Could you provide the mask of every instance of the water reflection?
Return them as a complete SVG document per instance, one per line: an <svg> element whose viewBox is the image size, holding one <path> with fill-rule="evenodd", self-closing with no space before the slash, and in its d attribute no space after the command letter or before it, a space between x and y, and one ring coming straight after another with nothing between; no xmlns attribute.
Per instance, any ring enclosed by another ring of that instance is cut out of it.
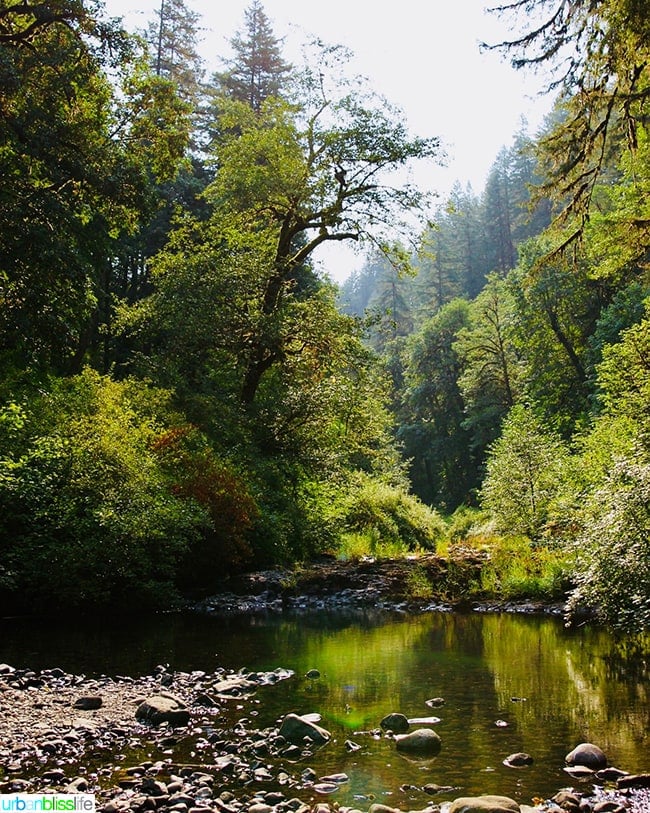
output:
<svg viewBox="0 0 650 813"><path fill-rule="evenodd" d="M202 616L166 615L99 628L94 622L54 630L28 620L6 619L0 622L0 661L35 668L58 666L73 672L140 675L148 673L160 662L180 670L228 668L272 669L279 666L295 670L295 678L259 692L250 705L233 708L233 720L254 708L257 727L271 726L287 712L318 712L334 739L308 763L321 775L345 771L351 779L337 794L337 802L359 806L361 795L401 806L422 806L431 798L404 785L420 787L428 783L456 786L469 793L489 792L509 795L523 802L550 794L572 782L563 771L564 755L580 741L591 740L603 747L611 763L636 773L649 770L648 639L618 640L602 630L589 628L567 631L557 619L493 614L425 614L414 618L369 612L329 613L224 620ZM426 700L442 696L446 703L434 712L442 719L435 726L444 743L437 758L420 761L397 754L392 742L371 733L388 712L399 711L412 718L431 715ZM532 767L511 769L501 764L509 754L523 750L535 757ZM350 754L344 744L351 738L362 748ZM318 680L304 677L313 667L321 671Z"/></svg>

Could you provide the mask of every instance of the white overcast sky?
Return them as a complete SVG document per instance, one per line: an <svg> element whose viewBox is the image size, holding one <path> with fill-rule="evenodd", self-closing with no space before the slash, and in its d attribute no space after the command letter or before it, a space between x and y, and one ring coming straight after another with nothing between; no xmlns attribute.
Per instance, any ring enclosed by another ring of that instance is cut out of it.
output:
<svg viewBox="0 0 650 813"><path fill-rule="evenodd" d="M422 187L437 192L444 201L454 181L471 184L477 194L482 191L487 174L501 146L509 146L524 116L533 135L551 106L551 98L538 95L543 82L532 74L514 70L498 52L481 52L479 42L498 42L509 37L507 22L485 10L495 3L484 0L396 0L384 3L373 0L261 0L276 36L285 38L284 52L288 61L298 61L299 44L317 36L331 44L344 44L355 53L354 70L368 77L371 86L401 108L413 135L440 137L449 155L446 168L434 167L416 179ZM186 0L188 6L200 14L203 28L200 49L210 73L219 67L219 57L230 55L228 41L236 31L244 29L244 12L251 0ZM127 30L144 29L161 0L104 0L108 14L122 17Z"/></svg>

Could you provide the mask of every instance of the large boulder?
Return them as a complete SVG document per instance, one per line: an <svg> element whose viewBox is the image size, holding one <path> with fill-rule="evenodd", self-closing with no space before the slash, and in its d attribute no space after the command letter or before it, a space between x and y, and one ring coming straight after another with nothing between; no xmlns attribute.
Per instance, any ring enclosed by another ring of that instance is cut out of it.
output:
<svg viewBox="0 0 650 813"><path fill-rule="evenodd" d="M520 813L520 807L518 803L507 797L491 795L486 795L477 797L461 797L453 801L449 808L448 813Z"/></svg>
<svg viewBox="0 0 650 813"><path fill-rule="evenodd" d="M427 754L434 755L439 753L441 746L441 739L437 733L431 729L427 728L421 728L407 734L399 735L395 737L396 745L397 749L401 751Z"/></svg>
<svg viewBox="0 0 650 813"><path fill-rule="evenodd" d="M302 744L306 737L310 739L315 743L319 745L327 743L331 736L330 732L305 718L293 713L288 713L283 720L278 733L285 738L288 742L295 744Z"/></svg>
<svg viewBox="0 0 650 813"><path fill-rule="evenodd" d="M565 757L565 761L568 766L579 766L588 768L595 771L600 770L607 767L607 759L603 751L597 746L591 743L582 743L577 746Z"/></svg>
<svg viewBox="0 0 650 813"><path fill-rule="evenodd" d="M136 710L135 716L138 720L156 725L166 722L173 726L184 726L188 724L190 719L190 714L183 702L169 693L160 693L149 697L140 703Z"/></svg>

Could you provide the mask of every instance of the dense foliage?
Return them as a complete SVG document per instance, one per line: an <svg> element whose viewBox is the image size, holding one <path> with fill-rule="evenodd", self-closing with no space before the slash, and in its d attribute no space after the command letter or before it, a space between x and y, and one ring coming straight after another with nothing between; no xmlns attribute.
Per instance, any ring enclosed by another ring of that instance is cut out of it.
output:
<svg viewBox="0 0 650 813"><path fill-rule="evenodd" d="M498 46L510 54L516 67L542 66L550 70L550 89L558 93L556 105L542 132L532 138L521 132L497 157L482 196L457 186L439 213L433 230L423 234L421 253L412 260L417 275L400 275L389 263L372 259L343 286L342 303L347 312L372 315L369 339L391 372L397 428L415 492L438 508L457 511L466 541L493 548L494 562L510 534L561 562L569 588L569 616L588 607L609 623L633 629L648 625L650 600L646 475L648 448L648 222L648 129L645 111L649 86L647 4L606 0L601 3L518 0L495 11L513 17L522 34Z"/></svg>
<svg viewBox="0 0 650 813"><path fill-rule="evenodd" d="M427 195L394 173L414 160L438 160L438 139L411 137L398 110L349 73L346 50L312 43L304 65L289 65L260 2L253 0L219 70L206 82L197 49L199 18L180 0L163 3L141 37L131 37L91 2L61 0L46 14L42 4L0 2L0 497L0 594L15 605L47 607L167 606L181 593L211 591L240 568L297 561L324 551L350 556L476 548L484 559L483 588L514 596L567 590L570 614L589 606L608 622L630 629L650 624L648 520L650 282L648 278L650 151L647 117L649 31L644 3L517 0L496 11L522 17L522 34L501 45L519 67L548 65L557 103L541 134L520 131L498 155L481 194L457 184L444 204L432 210ZM320 246L343 240L367 249L365 266L338 290L317 266Z"/></svg>
<svg viewBox="0 0 650 813"><path fill-rule="evenodd" d="M315 271L314 259L321 244L346 240L384 245L383 227L426 207L426 195L408 184L394 185L389 172L416 159L436 159L437 139L411 138L398 111L347 72L348 55L342 48L317 45L299 69L288 64L260 3L253 2L232 41L233 55L206 84L196 49L199 19L179 0L163 4L137 40L103 17L101 6L70 0L45 15L42 5L0 3L0 130L3 177L0 198L0 362L3 374L0 450L0 586L3 598L21 606L56 607L169 605L180 592L210 591L242 567L295 560L335 548L340 534L364 526L352 506L374 503L381 526L429 548L440 517L410 496L391 434L387 377L364 340L360 321L339 312L335 287Z"/></svg>

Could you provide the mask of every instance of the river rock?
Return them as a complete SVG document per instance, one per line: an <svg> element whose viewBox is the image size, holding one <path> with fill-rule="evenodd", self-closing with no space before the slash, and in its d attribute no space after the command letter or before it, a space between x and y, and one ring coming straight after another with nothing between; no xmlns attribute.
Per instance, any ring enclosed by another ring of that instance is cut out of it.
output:
<svg viewBox="0 0 650 813"><path fill-rule="evenodd" d="M581 743L568 754L566 755L565 760L566 764L572 767L577 766L585 767L595 771L607 767L607 759L603 751L597 746L591 743Z"/></svg>
<svg viewBox="0 0 650 813"><path fill-rule="evenodd" d="M305 737L309 738L315 743L321 745L327 743L331 736L330 732L305 718L293 713L288 713L283 720L278 733L285 738L288 742L301 745Z"/></svg>
<svg viewBox="0 0 650 813"><path fill-rule="evenodd" d="M74 709L87 710L95 710L101 708L103 701L101 696L89 695L78 697L73 704Z"/></svg>
<svg viewBox="0 0 650 813"><path fill-rule="evenodd" d="M381 728L385 730L390 730L396 733L406 733L409 729L409 722L406 716L400 713L390 713L383 718L380 723Z"/></svg>
<svg viewBox="0 0 650 813"><path fill-rule="evenodd" d="M650 788L650 773L642 773L644 774L627 775L618 779L617 783L617 787L622 788Z"/></svg>
<svg viewBox="0 0 650 813"><path fill-rule="evenodd" d="M149 697L140 703L136 710L135 715L138 720L156 725L166 722L173 726L184 726L188 724L190 719L190 714L182 701L172 695L165 693L161 693Z"/></svg>
<svg viewBox="0 0 650 813"><path fill-rule="evenodd" d="M448 809L448 813L520 813L520 807L518 803L507 797L491 795L486 795L477 797L461 797L453 801Z"/></svg>
<svg viewBox="0 0 650 813"><path fill-rule="evenodd" d="M519 752L509 755L503 762L503 764L509 767L523 767L533 763L533 757L524 752Z"/></svg>
<svg viewBox="0 0 650 813"><path fill-rule="evenodd" d="M431 729L426 728L422 728L406 734L396 736L396 746L398 750L403 751L431 754L435 754L439 753L441 746L441 739L437 733Z"/></svg>
<svg viewBox="0 0 650 813"><path fill-rule="evenodd" d="M566 810L570 813L577 813L580 809L580 804L581 800L579 796L571 791L566 789L560 791L552 797L551 801L557 804L562 810Z"/></svg>

